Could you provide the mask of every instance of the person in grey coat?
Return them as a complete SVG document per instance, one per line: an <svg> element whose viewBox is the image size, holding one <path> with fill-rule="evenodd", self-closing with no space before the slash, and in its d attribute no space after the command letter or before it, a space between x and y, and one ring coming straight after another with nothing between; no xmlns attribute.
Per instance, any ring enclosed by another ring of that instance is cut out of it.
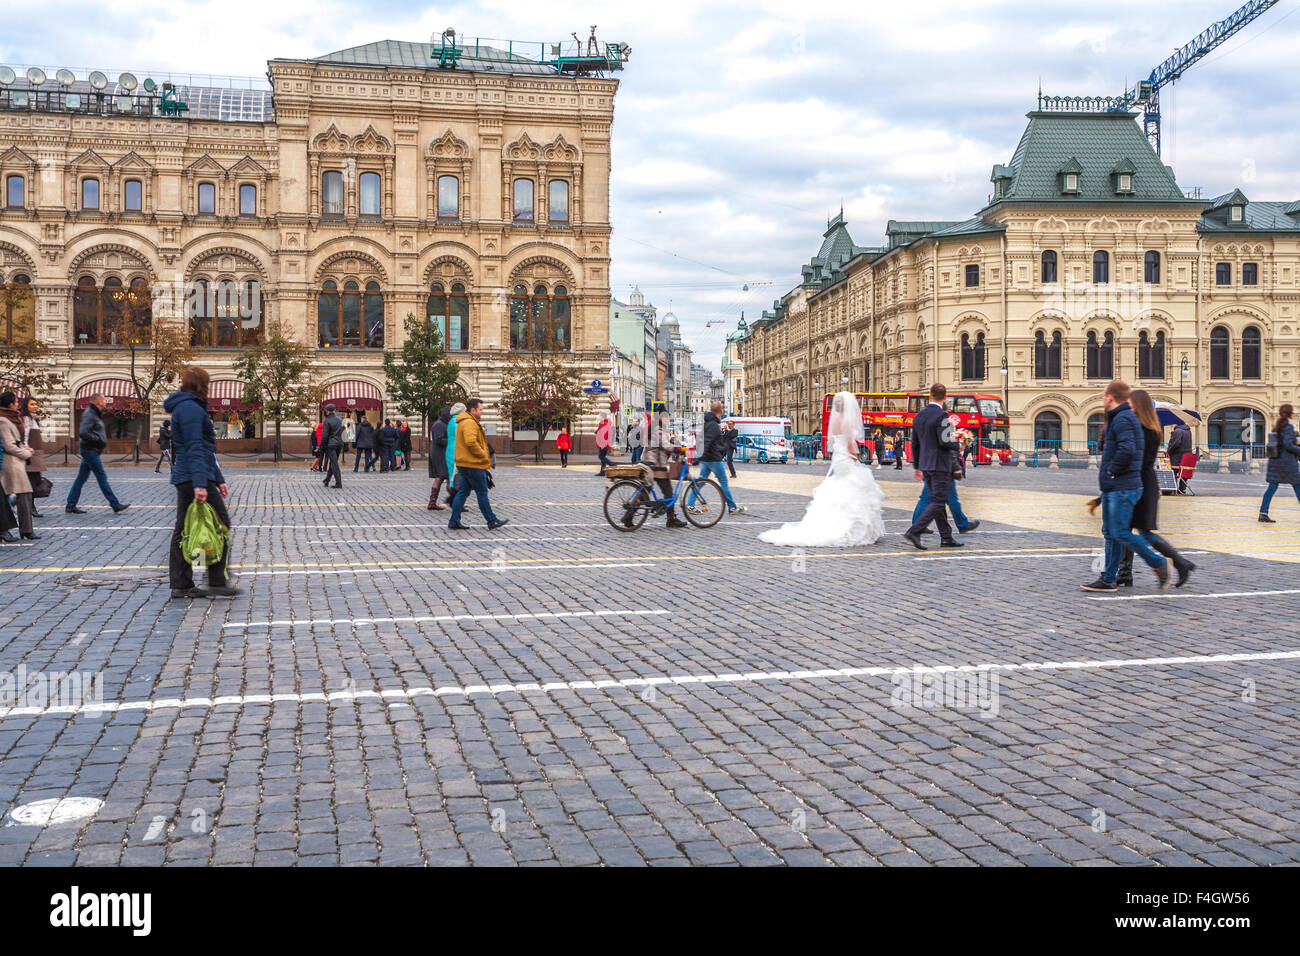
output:
<svg viewBox="0 0 1300 956"><path fill-rule="evenodd" d="M430 429L429 474L435 481L429 497L428 510L445 510L438 503L438 496L443 484L449 477L446 454L448 442L447 430L450 419L450 406L444 406Z"/></svg>
<svg viewBox="0 0 1300 956"><path fill-rule="evenodd" d="M1258 520L1263 523L1276 523L1267 514L1274 495L1281 484L1289 484L1300 501L1300 446L1297 442L1296 430L1292 423L1293 407L1289 404L1282 404L1279 409L1279 416L1269 437L1270 456L1276 447L1277 457L1270 457L1267 464L1266 479L1268 483L1260 508Z"/></svg>

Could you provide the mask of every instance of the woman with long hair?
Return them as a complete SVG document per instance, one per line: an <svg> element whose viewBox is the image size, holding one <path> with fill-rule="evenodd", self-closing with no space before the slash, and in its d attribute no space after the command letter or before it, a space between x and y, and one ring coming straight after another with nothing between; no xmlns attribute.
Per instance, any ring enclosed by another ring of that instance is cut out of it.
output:
<svg viewBox="0 0 1300 956"><path fill-rule="evenodd" d="M179 388L164 401L164 409L171 416L174 462L170 479L177 492L176 518L169 553L169 573L172 598L215 597L231 597L241 592L230 581L226 571L230 549L229 537L224 554L208 567L208 586L206 590L196 588L190 561L180 550L186 516L191 502L205 501L213 507L219 520L230 530L231 522L224 500L230 493L215 455L215 430L207 407L209 375L202 367L190 366L182 371Z"/></svg>
<svg viewBox="0 0 1300 956"><path fill-rule="evenodd" d="M1162 441L1162 430L1154 404L1148 392L1143 389L1135 389L1130 393L1129 404L1141 425L1145 441L1142 462L1142 497L1134 509L1131 526L1155 551L1168 558L1177 574L1176 587L1183 587L1195 565L1180 554L1164 539L1156 533L1159 501L1161 494L1155 467L1155 462ZM1132 570L1133 552L1125 548L1116 581L1119 586L1133 586Z"/></svg>
<svg viewBox="0 0 1300 956"><path fill-rule="evenodd" d="M1270 456L1267 463L1266 478L1268 485L1262 500L1258 520L1263 523L1276 523L1268 515L1270 504L1280 484L1289 484L1300 500L1300 446L1297 442L1296 430L1292 423L1293 407L1289 404L1281 404L1276 422L1269 437L1269 448ZM1275 449L1277 457L1272 457Z"/></svg>
<svg viewBox="0 0 1300 956"><path fill-rule="evenodd" d="M24 434L23 441L32 452L32 456L26 462L26 469L29 481L35 491L40 484L46 467L39 413L39 404L35 398L28 396L20 401L19 408ZM42 517L33 503L32 513L33 517Z"/></svg>

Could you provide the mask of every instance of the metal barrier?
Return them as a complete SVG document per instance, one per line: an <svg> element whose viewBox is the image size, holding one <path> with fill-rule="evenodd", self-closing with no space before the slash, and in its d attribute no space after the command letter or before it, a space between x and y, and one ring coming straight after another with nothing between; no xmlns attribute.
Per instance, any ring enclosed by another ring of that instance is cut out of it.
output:
<svg viewBox="0 0 1300 956"><path fill-rule="evenodd" d="M1259 442L1249 444L1201 445L1195 449L1198 455L1197 472L1218 473L1224 470L1224 465L1229 473L1238 474L1247 474L1266 467L1267 457L1267 446Z"/></svg>

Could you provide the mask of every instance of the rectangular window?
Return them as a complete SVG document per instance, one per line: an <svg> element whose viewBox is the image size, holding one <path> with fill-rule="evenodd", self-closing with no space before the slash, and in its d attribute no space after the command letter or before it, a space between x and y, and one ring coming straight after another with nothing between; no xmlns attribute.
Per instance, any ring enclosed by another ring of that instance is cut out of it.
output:
<svg viewBox="0 0 1300 956"><path fill-rule="evenodd" d="M569 183L564 180L551 180L548 185L548 220L555 222L567 222L569 218Z"/></svg>
<svg viewBox="0 0 1300 956"><path fill-rule="evenodd" d="M239 192L240 200L240 205L239 214L242 216L253 216L257 214L256 201L257 189L255 185L247 184L242 184Z"/></svg>
<svg viewBox="0 0 1300 956"><path fill-rule="evenodd" d="M1230 220L1234 222L1239 222L1243 220L1244 216L1243 206L1235 205L1231 207L1230 214Z"/></svg>
<svg viewBox="0 0 1300 956"><path fill-rule="evenodd" d="M965 286L968 288L974 288L979 286L979 265L967 265L965 268Z"/></svg>
<svg viewBox="0 0 1300 956"><path fill-rule="evenodd" d="M1217 263L1215 269L1216 285L1226 286L1231 284L1231 265L1228 263Z"/></svg>
<svg viewBox="0 0 1300 956"><path fill-rule="evenodd" d="M82 181L82 201L81 205L83 210L99 210L99 180L92 178L87 178Z"/></svg>
<svg viewBox="0 0 1300 956"><path fill-rule="evenodd" d="M438 177L437 210L437 217L441 219L459 219L459 182L457 177L448 175Z"/></svg>
<svg viewBox="0 0 1300 956"><path fill-rule="evenodd" d="M518 221L534 221L534 184L532 180L522 178L514 180L513 203L513 220Z"/></svg>
<svg viewBox="0 0 1300 956"><path fill-rule="evenodd" d="M201 215L210 215L215 214L215 185L211 183L200 183L198 186L198 213Z"/></svg>
<svg viewBox="0 0 1300 956"><path fill-rule="evenodd" d="M1078 174L1074 173L1069 173L1064 176L1065 184L1065 191L1072 192L1078 192Z"/></svg>
<svg viewBox="0 0 1300 956"><path fill-rule="evenodd" d="M20 175L10 175L6 181L6 205L11 208L22 208L24 204L25 184L24 177Z"/></svg>
<svg viewBox="0 0 1300 956"><path fill-rule="evenodd" d="M140 180L127 180L124 184L124 211L129 212L142 212L142 185Z"/></svg>
<svg viewBox="0 0 1300 956"><path fill-rule="evenodd" d="M1251 262L1242 264L1242 285L1254 286L1258 284L1258 264Z"/></svg>
<svg viewBox="0 0 1300 956"><path fill-rule="evenodd" d="M1119 180L1119 191L1124 192L1132 191L1132 178L1131 174L1120 174L1118 178Z"/></svg>
<svg viewBox="0 0 1300 956"><path fill-rule="evenodd" d="M323 174L322 183L322 215L343 215L343 182L342 173L337 171L328 171Z"/></svg>
<svg viewBox="0 0 1300 956"><path fill-rule="evenodd" d="M378 173L368 172L360 175L360 215L367 216L377 216L381 215L380 196L380 177Z"/></svg>

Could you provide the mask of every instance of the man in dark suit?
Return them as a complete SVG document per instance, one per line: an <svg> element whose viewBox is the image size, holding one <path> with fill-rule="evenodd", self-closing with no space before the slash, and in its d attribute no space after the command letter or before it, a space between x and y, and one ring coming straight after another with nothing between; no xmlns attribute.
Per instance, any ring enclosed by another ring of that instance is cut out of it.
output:
<svg viewBox="0 0 1300 956"><path fill-rule="evenodd" d="M327 416L324 420L321 436L321 447L324 453L324 468L326 475L323 484L328 488L333 478L335 488L341 487L341 475L339 465L339 456L344 446L343 439L344 424L341 418L336 414L334 405L330 404L325 407Z"/></svg>
<svg viewBox="0 0 1300 956"><path fill-rule="evenodd" d="M924 481L931 500L918 519L905 534L905 538L919 550L927 550L920 540L920 535L932 520L937 524L942 547L961 547L962 543L955 539L946 515L946 507L954 466L954 455L960 455L960 447L954 436L954 427L944 406L946 386L936 383L930 387L930 403L914 417L912 429L913 457L916 466L915 477Z"/></svg>

